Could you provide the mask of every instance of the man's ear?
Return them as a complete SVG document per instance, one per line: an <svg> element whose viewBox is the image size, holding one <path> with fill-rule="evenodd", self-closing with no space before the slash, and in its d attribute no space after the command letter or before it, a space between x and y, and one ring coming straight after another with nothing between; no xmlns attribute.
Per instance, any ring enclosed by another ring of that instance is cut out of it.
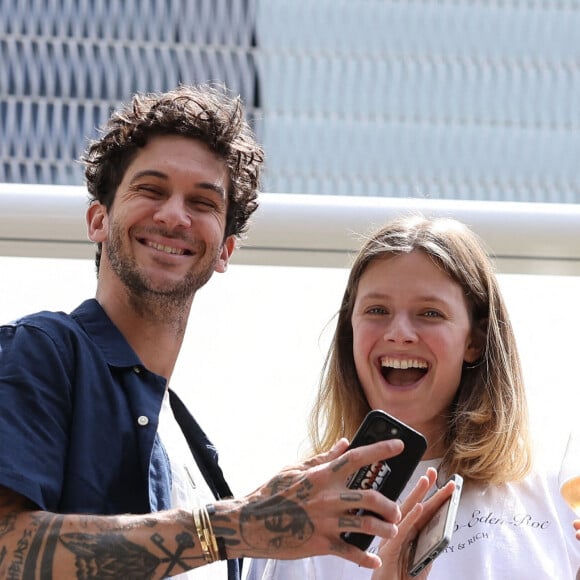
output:
<svg viewBox="0 0 580 580"><path fill-rule="evenodd" d="M88 208L86 214L87 230L89 239L96 243L106 241L108 234L108 213L106 207L97 201L93 201Z"/></svg>
<svg viewBox="0 0 580 580"><path fill-rule="evenodd" d="M487 319L474 322L470 337L466 345L464 356L464 362L472 364L477 361L481 356L485 346L487 323Z"/></svg>
<svg viewBox="0 0 580 580"><path fill-rule="evenodd" d="M221 252L216 265L215 271L219 273L224 273L227 269L231 256L236 246L236 239L234 235L229 235L225 240L222 246Z"/></svg>

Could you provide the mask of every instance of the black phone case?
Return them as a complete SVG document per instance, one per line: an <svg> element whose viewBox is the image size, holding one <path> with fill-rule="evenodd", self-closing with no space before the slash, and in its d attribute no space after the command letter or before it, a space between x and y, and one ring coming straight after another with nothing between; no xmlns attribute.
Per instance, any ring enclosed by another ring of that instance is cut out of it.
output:
<svg viewBox="0 0 580 580"><path fill-rule="evenodd" d="M376 489L391 500L396 501L411 477L426 450L427 442L423 435L385 412L378 410L372 410L366 416L354 437L349 449L388 439L401 439L405 446L401 454L392 458L361 468L349 479L348 487L354 489ZM366 550L374 537L363 533L346 532L340 535L345 541L362 549Z"/></svg>

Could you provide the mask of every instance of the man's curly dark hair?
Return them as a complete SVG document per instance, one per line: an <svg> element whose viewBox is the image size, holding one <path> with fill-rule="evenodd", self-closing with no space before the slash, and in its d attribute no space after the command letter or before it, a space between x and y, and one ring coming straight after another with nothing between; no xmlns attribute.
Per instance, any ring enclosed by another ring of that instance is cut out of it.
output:
<svg viewBox="0 0 580 580"><path fill-rule="evenodd" d="M225 89L207 85L190 86L182 85L171 91L160 93L135 94L130 102L114 112L102 130L101 138L90 143L81 160L85 167L86 185L91 198L101 203L109 210L113 203L115 193L128 167L140 148L144 147L151 137L162 135L177 135L196 139L204 143L226 163L230 181L225 236L234 235L239 238L247 229L249 218L258 206L257 198L264 153L245 118L243 106L240 97L231 97ZM101 248L99 243L96 257L97 271L100 263Z"/></svg>

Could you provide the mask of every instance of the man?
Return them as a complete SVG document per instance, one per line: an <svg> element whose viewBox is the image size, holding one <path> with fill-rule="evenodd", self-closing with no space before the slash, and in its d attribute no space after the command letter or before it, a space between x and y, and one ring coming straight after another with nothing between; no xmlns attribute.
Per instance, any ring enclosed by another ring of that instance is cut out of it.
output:
<svg viewBox="0 0 580 580"><path fill-rule="evenodd" d="M346 452L347 441L339 441L333 451L286 470L243 499L233 499L217 462L217 455L204 433L169 386L195 293L216 272L224 272L240 235L255 209L263 154L244 119L240 101L206 86L179 88L164 94L136 95L130 104L113 114L101 138L90 145L83 159L91 203L87 211L88 236L97 246L97 297L86 301L70 314L45 312L33 314L0 329L0 578L99 578L162 578L189 572L195 578L240 578L241 556L289 559L333 552L366 567L378 567L380 560L340 540L341 532L356 530L390 538L401 515L397 506L374 491L352 492L345 487L346 477L360 467L401 452L402 442L386 442ZM355 507L370 510L379 516L352 516Z"/></svg>

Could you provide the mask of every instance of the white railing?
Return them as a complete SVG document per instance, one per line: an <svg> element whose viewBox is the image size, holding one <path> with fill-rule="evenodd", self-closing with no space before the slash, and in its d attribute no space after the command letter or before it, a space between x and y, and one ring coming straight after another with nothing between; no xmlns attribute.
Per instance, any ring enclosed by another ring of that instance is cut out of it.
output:
<svg viewBox="0 0 580 580"><path fill-rule="evenodd" d="M411 212L453 216L465 222L481 235L496 258L499 271L508 273L580 275L580 204L521 203L339 196L322 196L287 194L262 194L260 207L254 217L247 237L234 255L234 263L245 264L332 267L346 267L361 243L359 238L395 215ZM0 255L75 258L92 258L95 249L86 237L84 215L88 200L84 187L16 184L0 184Z"/></svg>

